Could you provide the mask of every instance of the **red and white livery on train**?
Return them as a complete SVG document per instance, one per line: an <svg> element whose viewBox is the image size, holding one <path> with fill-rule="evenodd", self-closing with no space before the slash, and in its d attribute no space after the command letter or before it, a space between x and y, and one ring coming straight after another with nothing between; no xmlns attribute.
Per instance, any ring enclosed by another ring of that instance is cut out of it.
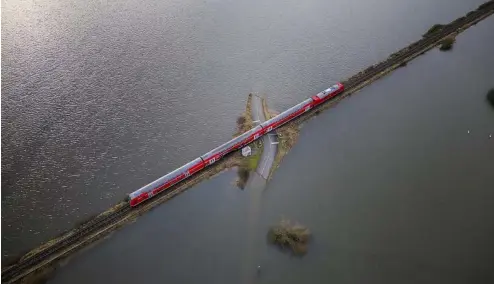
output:
<svg viewBox="0 0 494 284"><path fill-rule="evenodd" d="M129 194L129 204L133 207L137 205L195 174L208 166L213 164L229 153L238 150L269 132L279 127L315 107L343 92L344 87L341 83L337 83L329 88L309 98L261 124L233 139L221 145L181 167Z"/></svg>

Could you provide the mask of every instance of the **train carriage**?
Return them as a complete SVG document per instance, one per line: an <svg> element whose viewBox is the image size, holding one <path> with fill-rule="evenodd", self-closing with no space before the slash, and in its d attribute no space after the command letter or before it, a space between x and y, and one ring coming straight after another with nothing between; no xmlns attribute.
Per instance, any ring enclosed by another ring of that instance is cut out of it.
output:
<svg viewBox="0 0 494 284"><path fill-rule="evenodd" d="M249 144L256 140L262 136L266 133L264 128L260 125L259 125L247 132L245 133L249 133L248 137L246 139L239 148Z"/></svg>
<svg viewBox="0 0 494 284"><path fill-rule="evenodd" d="M210 165L216 162L224 156L229 153L233 151L237 150L262 136L262 129L261 125L256 127L225 143L205 154L201 157L204 162L206 166Z"/></svg>
<svg viewBox="0 0 494 284"><path fill-rule="evenodd" d="M204 167L204 163L200 157L194 160L179 168L156 180L134 192L129 195L130 199L130 205L135 206L179 182L188 177L203 169Z"/></svg>
<svg viewBox="0 0 494 284"><path fill-rule="evenodd" d="M229 149L234 149L236 145L247 139L248 135L245 133L223 144L216 148L201 156L201 157L205 164L207 166L211 165L219 160L225 155L227 154Z"/></svg>
<svg viewBox="0 0 494 284"><path fill-rule="evenodd" d="M206 167L213 164L227 154L240 148L252 142L271 131L299 116L303 113L344 91L344 87L341 83L337 83L329 88L285 111L250 130L210 151L209 152L164 176L141 188L129 194L130 205L135 206L170 187L194 174Z"/></svg>
<svg viewBox="0 0 494 284"><path fill-rule="evenodd" d="M293 107L268 120L261 124L262 127L266 129L266 133L271 131L279 127L289 121L305 112L309 111L312 107L312 103L313 99L309 98L300 103Z"/></svg>
<svg viewBox="0 0 494 284"><path fill-rule="evenodd" d="M344 86L340 83L338 83L323 91L312 97L313 101L313 107L314 107L324 102L340 93L344 90Z"/></svg>

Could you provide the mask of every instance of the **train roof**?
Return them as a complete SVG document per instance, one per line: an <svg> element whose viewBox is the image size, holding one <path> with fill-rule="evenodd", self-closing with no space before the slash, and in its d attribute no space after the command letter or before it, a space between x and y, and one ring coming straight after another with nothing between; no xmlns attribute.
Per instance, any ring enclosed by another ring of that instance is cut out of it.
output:
<svg viewBox="0 0 494 284"><path fill-rule="evenodd" d="M340 88L340 86L339 84L335 84L333 85L327 89L317 94L316 96L321 99L325 97L329 94Z"/></svg>
<svg viewBox="0 0 494 284"><path fill-rule="evenodd" d="M302 102L292 107L276 116L268 120L261 124L263 127L267 127L268 125L278 121L301 109L302 108L307 104L311 102L312 100L310 97Z"/></svg>
<svg viewBox="0 0 494 284"><path fill-rule="evenodd" d="M151 191L153 189L166 183L170 180L181 174L196 164L202 162L202 161L199 157L191 161L179 168L174 170L171 172L146 185L128 195L132 198L133 198L145 192Z"/></svg>
<svg viewBox="0 0 494 284"><path fill-rule="evenodd" d="M246 132L231 140L217 147L212 150L201 156L202 159L208 159L212 156L218 153L227 149L243 140L247 139L249 136L263 128L259 125L255 127Z"/></svg>

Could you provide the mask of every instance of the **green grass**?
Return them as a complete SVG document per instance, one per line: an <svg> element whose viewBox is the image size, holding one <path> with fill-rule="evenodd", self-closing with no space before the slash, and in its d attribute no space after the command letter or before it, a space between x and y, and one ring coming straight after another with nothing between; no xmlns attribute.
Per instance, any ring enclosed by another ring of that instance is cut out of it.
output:
<svg viewBox="0 0 494 284"><path fill-rule="evenodd" d="M252 149L256 152L251 155L252 156L246 157L246 168L250 170L256 170L257 167L261 156L261 152L260 149Z"/></svg>
<svg viewBox="0 0 494 284"><path fill-rule="evenodd" d="M247 157L241 156L241 161L237 171L238 176L238 180L237 185L243 190L250 176L250 171L255 171L259 163L260 158L263 150L261 141L257 141L250 144L252 151L252 155Z"/></svg>
<svg viewBox="0 0 494 284"><path fill-rule="evenodd" d="M263 151L263 147L262 142L259 140L254 142L249 145L251 148L252 152L251 156L246 157L242 157L243 161L242 163L242 167L246 170L252 171L256 170L257 167Z"/></svg>
<svg viewBox="0 0 494 284"><path fill-rule="evenodd" d="M436 24L432 26L423 36L428 36L440 30L445 26L440 24Z"/></svg>

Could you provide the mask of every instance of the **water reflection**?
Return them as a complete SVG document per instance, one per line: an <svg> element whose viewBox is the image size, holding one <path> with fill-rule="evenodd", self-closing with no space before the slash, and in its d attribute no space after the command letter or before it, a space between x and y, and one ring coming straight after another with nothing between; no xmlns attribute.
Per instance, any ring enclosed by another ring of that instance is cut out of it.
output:
<svg viewBox="0 0 494 284"><path fill-rule="evenodd" d="M481 4L485 0L347 1L299 1L214 1L186 0L148 1L124 0L116 2L88 0L44 1L25 1L7 0L2 2L2 145L2 257L29 248L72 226L77 221L105 209L131 191L202 154L230 138L234 130L236 117L243 111L246 93L254 92L267 95L271 107L280 111L325 88L330 84L384 58L417 38L434 23L446 23Z"/></svg>
<svg viewBox="0 0 494 284"><path fill-rule="evenodd" d="M494 113L485 100L485 92L491 87L494 64L489 41L494 21L492 17L459 36L452 52L443 54L435 50L344 101L306 124L296 145L265 188L254 180L242 191L232 184L237 172L230 171L200 185L144 216L137 222L118 233L110 240L72 260L50 283L153 283L165 281L176 283L237 283L241 282L276 283L491 283L494 277L491 267L494 257L491 241L494 237L493 214L494 141L487 135L494 132ZM314 237L304 258L291 258L266 244L266 231L282 216L299 221L311 229ZM257 276L258 264L262 272Z"/></svg>

